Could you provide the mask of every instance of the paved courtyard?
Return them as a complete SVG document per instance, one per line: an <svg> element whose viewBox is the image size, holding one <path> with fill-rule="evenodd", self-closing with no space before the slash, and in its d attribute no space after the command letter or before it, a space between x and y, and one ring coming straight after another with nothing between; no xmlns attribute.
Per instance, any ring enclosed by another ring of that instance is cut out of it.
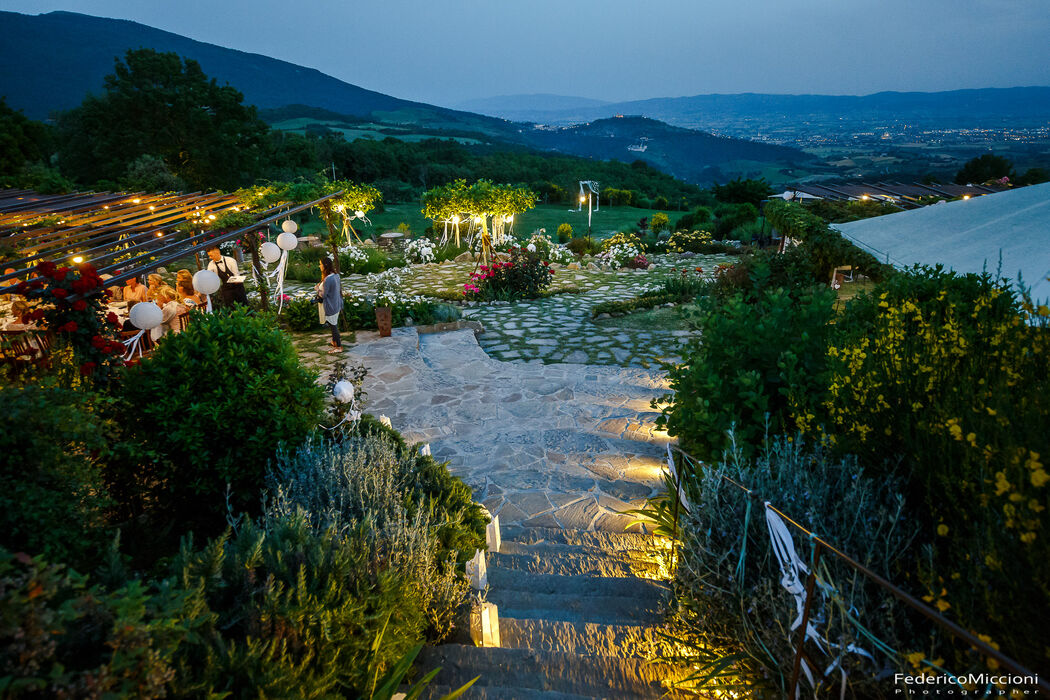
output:
<svg viewBox="0 0 1050 700"><path fill-rule="evenodd" d="M497 361L483 352L470 329L419 336L414 328L401 328L385 339L369 332L358 333L358 341L348 352L351 362L361 362L370 370L364 387L368 393L368 413L387 416L408 441L429 443L436 458L451 460L450 469L473 489L476 497L506 524L611 531L627 530L634 520L622 512L639 506L660 487L665 435L655 430L651 400L665 392L662 374L642 368ZM305 361L325 373L333 361L332 356L304 350Z"/></svg>
<svg viewBox="0 0 1050 700"><path fill-rule="evenodd" d="M733 256L707 255L688 259L662 255L654 259L655 269L647 271L570 270L562 267L556 271L554 288L577 288L580 293L561 293L543 299L510 303L492 303L463 307L464 318L481 321L485 332L478 338L482 348L493 358L508 361L540 360L546 363L577 363L639 367L658 367L661 360L676 361L691 333L680 326L675 329L638 327L617 323L616 319L591 320L591 308L601 302L628 299L648 289L657 287L669 276L677 273L674 269L702 267L705 275L712 276L717 264L736 261ZM461 288L474 267L474 263L444 263L406 268L403 274L406 292L424 295ZM346 275L343 279L343 289L368 292L363 275ZM289 293L304 293L313 286L293 282L288 284Z"/></svg>

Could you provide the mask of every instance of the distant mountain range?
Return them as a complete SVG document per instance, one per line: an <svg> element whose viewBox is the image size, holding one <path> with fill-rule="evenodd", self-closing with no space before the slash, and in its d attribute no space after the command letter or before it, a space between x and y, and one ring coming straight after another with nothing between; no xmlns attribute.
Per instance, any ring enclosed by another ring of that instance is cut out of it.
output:
<svg viewBox="0 0 1050 700"><path fill-rule="evenodd" d="M4 41L0 49L0 95L6 96L9 104L38 119L79 105L87 93L101 91L104 76L113 72L115 57L122 57L128 49L147 47L197 60L207 75L233 86L245 95L245 101L262 109L300 103L342 114L365 117L381 116L391 121L450 123L482 132L501 132L507 130L503 120L405 100L355 86L315 70L261 55L220 47L130 21L60 11L39 15L0 12L0 26L4 26Z"/></svg>
<svg viewBox="0 0 1050 700"><path fill-rule="evenodd" d="M863 96L789 95L747 93L737 94L715 94L595 104L583 98L559 97L556 102L541 95L518 95L472 101L474 111L511 120L550 124L572 124L620 115L643 116L687 128L716 128L725 123L738 120L772 120L842 119L857 122L882 121L909 121L921 124L930 122L973 125L980 123L1007 121L1014 124L1045 123L1050 119L1050 87L1017 87L957 90L941 92L884 92Z"/></svg>
<svg viewBox="0 0 1050 700"><path fill-rule="evenodd" d="M642 160L680 178L706 185L711 179L787 167L811 159L800 150L739 139L723 138L646 119L614 119L557 129L536 128L531 124L405 100L358 87L312 69L267 57L212 45L129 21L65 12L32 15L0 11L5 40L0 49L0 96L32 118L44 119L80 104L87 93L102 90L104 76L113 72L115 57L123 56L128 49L147 47L197 60L206 74L241 91L275 127L303 131L341 130L351 138L360 137L362 120L369 123L375 138L402 137L454 136L465 143L526 147L597 159ZM616 114L599 100L534 94L520 98L499 98L495 101L526 108L539 103L565 111L587 110Z"/></svg>
<svg viewBox="0 0 1050 700"><path fill-rule="evenodd" d="M608 101L579 97L539 93L522 95L509 95L469 100L451 105L454 109L498 116L503 116L502 112L521 113L528 113L540 111L560 111L599 108L609 105ZM516 121L531 121L527 119L515 119L504 117Z"/></svg>

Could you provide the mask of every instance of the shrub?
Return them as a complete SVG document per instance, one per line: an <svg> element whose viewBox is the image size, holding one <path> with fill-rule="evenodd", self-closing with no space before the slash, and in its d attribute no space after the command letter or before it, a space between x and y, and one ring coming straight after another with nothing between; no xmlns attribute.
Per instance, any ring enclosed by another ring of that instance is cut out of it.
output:
<svg viewBox="0 0 1050 700"><path fill-rule="evenodd" d="M220 522L226 509L226 491L229 484L231 505L239 510L256 511L267 465L279 444L299 445L316 426L323 408L324 395L313 374L301 367L289 338L273 324L272 318L237 309L226 313L197 314L184 332L166 338L149 359L126 372L124 396L128 406L124 420L148 447L164 457L159 462L141 465L138 483L155 493L156 503L183 522Z"/></svg>
<svg viewBox="0 0 1050 700"><path fill-rule="evenodd" d="M921 572L922 593L966 627L989 635L1006 653L1040 671L1047 668L1042 620L1050 618L1050 593L1030 582L1050 580L1050 512L1047 507L1050 477L1042 461L1050 450L1050 364L1049 309L1038 307L990 275L958 275L935 268L916 269L895 276L848 304L837 324L837 335L826 353L831 382L822 402L795 409L800 424L846 452L857 454L870 469L901 474L928 549L915 557L914 567Z"/></svg>
<svg viewBox="0 0 1050 700"><path fill-rule="evenodd" d="M748 203L723 204L714 209L717 219L714 232L717 238L724 239L735 229L740 226L755 221L758 217L758 209L754 204Z"/></svg>
<svg viewBox="0 0 1050 700"><path fill-rule="evenodd" d="M407 261L412 264L422 264L435 262L434 245L432 241L423 238L410 241L405 245L404 252Z"/></svg>
<svg viewBox="0 0 1050 700"><path fill-rule="evenodd" d="M86 578L61 566L22 554L13 555L0 547L0 694L14 698L91 697L124 698L166 698L176 675L176 651L181 643L208 629L209 613L191 602L194 593L167 588L155 594L137 580L110 592L87 586Z"/></svg>
<svg viewBox="0 0 1050 700"><path fill-rule="evenodd" d="M668 251L678 253L689 252L698 253L703 252L702 248L712 242L712 237L710 233L706 231L677 231L671 235L667 243Z"/></svg>
<svg viewBox="0 0 1050 700"><path fill-rule="evenodd" d="M699 226L709 223L712 219L712 214L710 209L700 206L679 218L674 226L675 230L691 230Z"/></svg>
<svg viewBox="0 0 1050 700"><path fill-rule="evenodd" d="M566 247L574 254L581 257L585 255L594 254L601 251L601 247L599 243L590 237L575 237L568 242Z"/></svg>
<svg viewBox="0 0 1050 700"><path fill-rule="evenodd" d="M316 330L320 324L317 307L312 297L299 297L286 302L283 307L282 317L284 321L291 330L300 332Z"/></svg>
<svg viewBox="0 0 1050 700"><path fill-rule="evenodd" d="M401 577L397 566L384 559L386 540L377 541L378 531L367 526L320 530L311 526L307 512L300 511L285 515L273 514L256 523L250 521L194 552L189 542L172 565L177 578L187 588L200 590L204 602L215 617L213 633L198 639L185 660L186 692L213 695L231 693L233 697L328 697L338 693L366 697L374 679L423 638L425 620L413 580ZM397 534L414 535L413 544L426 533L413 530L409 523ZM382 642L373 651L373 644L380 637Z"/></svg>
<svg viewBox="0 0 1050 700"><path fill-rule="evenodd" d="M819 396L825 387L824 361L835 293L828 289L812 288L794 298L781 288L763 292L754 303L748 303L740 293L721 304L710 298L703 299L695 319L703 334L703 343L694 338L687 350L688 362L669 371L672 394L665 398L672 401L659 420L672 436L677 436L685 450L705 460L718 460L727 448L726 433L735 425L738 444L746 457L761 444L767 429L774 433L793 432L796 426L788 408L806 397Z"/></svg>
<svg viewBox="0 0 1050 700"><path fill-rule="evenodd" d="M715 690L720 683L744 682L755 696L787 697L798 635L789 629L797 613L791 595L783 588L781 568L772 552L769 529L762 508L726 478L750 488L758 502L767 501L870 569L892 580L900 570L899 560L909 549L916 529L899 494L897 480L867 475L852 459L837 460L818 448L809 448L799 441L780 438L771 441L752 464L735 456L705 469L681 468L686 507L679 507L679 560L674 575L671 629L686 660L695 668L693 681L713 673L704 690ZM914 627L906 609L886 591L829 555L821 559L820 582L831 595L815 595L810 619L823 643L808 650L822 670L839 657L856 697L883 697L885 682L874 677L885 668L905 671L904 655L922 647L928 621ZM673 522L670 511L676 498L673 491L650 505L649 514L659 522ZM811 552L803 534L788 526L798 556L808 563ZM870 633L901 655L888 655L866 635ZM873 656L836 652L853 644ZM801 687L804 695L809 684L803 673Z"/></svg>
<svg viewBox="0 0 1050 700"><path fill-rule="evenodd" d="M509 250L509 260L502 262L494 262L490 265L481 265L478 272L471 274L471 281L464 285L464 292L470 298L485 300L504 300L526 298L535 298L551 284L553 273L549 265L538 253L514 247Z"/></svg>
<svg viewBox="0 0 1050 700"><path fill-rule="evenodd" d="M772 199L765 207L765 214L770 223L783 235L801 241L814 273L814 281L828 285L833 268L840 265L852 265L854 272L860 273L877 282L883 278L890 267L880 263L870 254L854 245L830 227L821 219L808 211L800 205Z"/></svg>
<svg viewBox="0 0 1050 700"><path fill-rule="evenodd" d="M570 224L566 223L561 223L557 229L557 236L558 242L564 244L569 242L573 237L573 230Z"/></svg>
<svg viewBox="0 0 1050 700"><path fill-rule="evenodd" d="M0 430L0 545L14 551L46 556L51 559L79 564L94 560L105 543L104 518L107 498L99 467L94 456L107 445L105 426L83 397L65 389L50 389L37 386L0 386L0 401L5 414Z"/></svg>
<svg viewBox="0 0 1050 700"><path fill-rule="evenodd" d="M638 249L640 253L645 253L646 249L640 240L637 234L625 231L621 231L602 241L601 246L601 251L607 251L611 248L618 246L632 246Z"/></svg>
<svg viewBox="0 0 1050 700"><path fill-rule="evenodd" d="M658 234L670 227L669 218L664 212L657 212L651 216L649 228L654 234ZM666 208L666 200L664 200L664 207L661 208Z"/></svg>

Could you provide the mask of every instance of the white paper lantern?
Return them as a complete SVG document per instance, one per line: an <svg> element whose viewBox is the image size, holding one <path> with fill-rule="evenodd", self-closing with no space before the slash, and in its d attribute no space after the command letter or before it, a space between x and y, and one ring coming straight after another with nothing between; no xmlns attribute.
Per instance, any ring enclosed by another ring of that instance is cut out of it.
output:
<svg viewBox="0 0 1050 700"><path fill-rule="evenodd" d="M288 232L280 233L277 238L277 245L282 249L288 251L294 250L297 246L298 240L294 233Z"/></svg>
<svg viewBox="0 0 1050 700"><path fill-rule="evenodd" d="M192 280L194 289L199 293L207 295L213 294L218 291L221 285L221 281L218 275L211 270L203 269L195 273Z"/></svg>
<svg viewBox="0 0 1050 700"><path fill-rule="evenodd" d="M265 242L260 246L259 253L265 263L274 263L280 258L281 250L279 246L272 242Z"/></svg>
<svg viewBox="0 0 1050 700"><path fill-rule="evenodd" d="M286 233L292 234L297 233L298 227L295 221L290 219L282 222L282 230Z"/></svg>
<svg viewBox="0 0 1050 700"><path fill-rule="evenodd" d="M130 310L129 319L133 326L141 330L149 330L161 325L163 318L163 313L159 306L152 302L139 302Z"/></svg>
<svg viewBox="0 0 1050 700"><path fill-rule="evenodd" d="M353 401L355 394L355 390L353 384L345 380L338 381L333 389L334 398L341 403L347 403Z"/></svg>

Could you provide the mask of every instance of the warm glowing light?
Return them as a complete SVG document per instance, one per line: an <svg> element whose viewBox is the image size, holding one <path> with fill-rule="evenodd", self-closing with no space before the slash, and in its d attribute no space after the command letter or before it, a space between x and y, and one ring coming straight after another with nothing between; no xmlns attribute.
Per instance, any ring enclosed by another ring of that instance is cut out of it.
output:
<svg viewBox="0 0 1050 700"><path fill-rule="evenodd" d="M514 219L514 216L512 215L508 215L506 218L507 223L512 223Z"/></svg>
<svg viewBox="0 0 1050 700"><path fill-rule="evenodd" d="M969 195L965 195L961 198L964 200L968 200L972 197Z"/></svg>
<svg viewBox="0 0 1050 700"><path fill-rule="evenodd" d="M155 206L151 205L150 204L149 209L150 211L154 211L155 210Z"/></svg>
<svg viewBox="0 0 1050 700"><path fill-rule="evenodd" d="M479 224L483 223L484 220L483 217L479 216L474 218L475 223Z"/></svg>
<svg viewBox="0 0 1050 700"><path fill-rule="evenodd" d="M869 197L867 194L863 194L860 199L865 201L869 199Z"/></svg>
<svg viewBox="0 0 1050 700"><path fill-rule="evenodd" d="M356 218L362 218L366 217L364 212L360 210L356 210L354 213Z"/></svg>
<svg viewBox="0 0 1050 700"><path fill-rule="evenodd" d="M163 232L158 231L156 234L157 237L163 237Z"/></svg>
<svg viewBox="0 0 1050 700"><path fill-rule="evenodd" d="M586 201L586 199L585 197L581 195L579 199L580 202L582 203Z"/></svg>
<svg viewBox="0 0 1050 700"><path fill-rule="evenodd" d="M452 222L453 224L457 224L460 222L460 218L457 216L453 216L452 218Z"/></svg>
<svg viewBox="0 0 1050 700"><path fill-rule="evenodd" d="M137 198L132 200L133 203L138 204L141 202L141 199Z"/></svg>
<svg viewBox="0 0 1050 700"><path fill-rule="evenodd" d="M84 260L82 256L75 256L72 260L73 263L78 264L82 263Z"/></svg>
<svg viewBox="0 0 1050 700"><path fill-rule="evenodd" d="M216 219L215 215L210 215L209 214L208 219L212 221L216 220Z"/></svg>

